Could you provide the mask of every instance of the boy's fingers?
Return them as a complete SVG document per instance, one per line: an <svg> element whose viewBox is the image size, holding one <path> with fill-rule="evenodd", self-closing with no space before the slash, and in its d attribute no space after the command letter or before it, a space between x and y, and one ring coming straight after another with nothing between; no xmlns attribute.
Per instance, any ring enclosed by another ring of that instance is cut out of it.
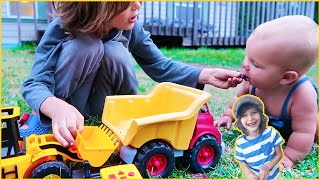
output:
<svg viewBox="0 0 320 180"><path fill-rule="evenodd" d="M64 139L68 142L68 145L73 146L74 144L74 139L69 129L67 128L68 124L68 120L71 120L69 119L59 119L61 120L57 122L59 123L58 125L58 129L59 133L62 137ZM70 127L72 126L70 125L69 125ZM70 129L72 129L71 127Z"/></svg>
<svg viewBox="0 0 320 180"><path fill-rule="evenodd" d="M84 119L83 115L79 112L77 112L77 117L78 115L77 120L76 126L77 124L77 130L80 132L82 132L84 128Z"/></svg>
<svg viewBox="0 0 320 180"><path fill-rule="evenodd" d="M241 73L236 71L230 70L226 70L225 73L226 76L231 77L240 77L241 75Z"/></svg>
<svg viewBox="0 0 320 180"><path fill-rule="evenodd" d="M59 127L59 132L64 139L68 142L68 145L73 146L74 144L74 139L72 135L69 130L65 127L61 127L60 129Z"/></svg>
<svg viewBox="0 0 320 180"><path fill-rule="evenodd" d="M258 179L256 175L252 173L249 173L249 180L258 180Z"/></svg>
<svg viewBox="0 0 320 180"><path fill-rule="evenodd" d="M228 78L227 83L227 84L226 88L232 87L233 83L232 78Z"/></svg>
<svg viewBox="0 0 320 180"><path fill-rule="evenodd" d="M266 173L261 173L260 178L261 176L261 180L266 180Z"/></svg>
<svg viewBox="0 0 320 180"><path fill-rule="evenodd" d="M236 87L238 84L238 78L234 77L233 76L232 83L232 87Z"/></svg>
<svg viewBox="0 0 320 180"><path fill-rule="evenodd" d="M82 132L84 128L84 119L83 118L77 121L77 130L80 132Z"/></svg>
<svg viewBox="0 0 320 180"><path fill-rule="evenodd" d="M231 87L235 87L240 83L243 81L239 80L239 78L235 77L231 77L233 78L228 78L227 82L227 86L226 84L227 88Z"/></svg>
<svg viewBox="0 0 320 180"><path fill-rule="evenodd" d="M225 81L221 81L222 85L221 88L226 89L233 86L233 83L232 78L229 78Z"/></svg>
<svg viewBox="0 0 320 180"><path fill-rule="evenodd" d="M71 115L72 116L69 116L66 122L67 124L67 128L69 132L70 132L73 137L76 137L76 121L77 123L76 117Z"/></svg>
<svg viewBox="0 0 320 180"><path fill-rule="evenodd" d="M65 147L69 146L68 145L68 143L60 134L57 126L52 124L52 130L55 137L57 141Z"/></svg>

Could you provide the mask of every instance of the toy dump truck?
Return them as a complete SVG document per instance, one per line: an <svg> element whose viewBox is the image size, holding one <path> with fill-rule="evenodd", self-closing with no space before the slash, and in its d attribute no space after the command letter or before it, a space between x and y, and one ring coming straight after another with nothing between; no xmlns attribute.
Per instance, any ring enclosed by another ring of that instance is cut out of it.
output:
<svg viewBox="0 0 320 180"><path fill-rule="evenodd" d="M139 95L107 96L106 98L102 120L103 124L107 126L117 136L121 143L120 156L127 164L134 163L143 177L166 177L170 175L175 165L175 157L184 156L190 164L191 171L199 172L208 171L217 164L221 155L221 134L213 124L213 118L209 111L207 104L204 110L200 111L201 107L212 97L209 93L192 88L172 83L160 83L147 95Z"/></svg>

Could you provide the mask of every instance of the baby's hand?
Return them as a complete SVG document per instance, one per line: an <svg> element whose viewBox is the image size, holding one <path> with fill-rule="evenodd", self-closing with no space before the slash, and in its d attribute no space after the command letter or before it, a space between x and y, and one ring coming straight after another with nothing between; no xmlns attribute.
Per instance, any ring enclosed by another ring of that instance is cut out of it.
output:
<svg viewBox="0 0 320 180"><path fill-rule="evenodd" d="M232 122L233 120L228 116L223 116L223 117L219 119L220 120L214 122L214 124L216 127L225 126L226 126L228 130L231 128Z"/></svg>
<svg viewBox="0 0 320 180"><path fill-rule="evenodd" d="M292 169L292 167L296 164L292 161L290 160L292 159L288 158L285 154L281 164L281 168L284 169L289 169L287 170Z"/></svg>

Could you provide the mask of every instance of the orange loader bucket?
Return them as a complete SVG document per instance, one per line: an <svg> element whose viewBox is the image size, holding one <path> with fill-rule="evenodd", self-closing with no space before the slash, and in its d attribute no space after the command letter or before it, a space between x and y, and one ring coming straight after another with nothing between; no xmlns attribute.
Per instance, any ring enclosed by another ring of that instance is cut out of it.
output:
<svg viewBox="0 0 320 180"><path fill-rule="evenodd" d="M83 131L80 134L77 130L76 145L77 149L83 160L88 160L91 166L95 167L99 167L103 165L108 159L110 156L120 144L118 139L113 133L113 132L103 125L99 126L101 127L93 126L85 126Z"/></svg>

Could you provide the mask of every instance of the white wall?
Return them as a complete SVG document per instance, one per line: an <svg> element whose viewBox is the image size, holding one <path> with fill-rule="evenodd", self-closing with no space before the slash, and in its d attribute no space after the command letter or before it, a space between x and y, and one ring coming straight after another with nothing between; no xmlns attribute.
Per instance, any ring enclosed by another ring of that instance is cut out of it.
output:
<svg viewBox="0 0 320 180"><path fill-rule="evenodd" d="M16 22L2 22L2 43L5 44L18 44L18 27ZM35 28L33 23L21 23L21 40L24 41L32 41L36 40L35 33ZM38 29L45 29L47 25L38 23L37 25Z"/></svg>

